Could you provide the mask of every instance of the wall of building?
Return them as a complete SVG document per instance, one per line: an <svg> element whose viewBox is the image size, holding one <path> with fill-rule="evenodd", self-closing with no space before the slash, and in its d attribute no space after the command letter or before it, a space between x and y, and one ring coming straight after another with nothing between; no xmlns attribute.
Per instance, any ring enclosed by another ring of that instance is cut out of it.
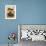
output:
<svg viewBox="0 0 46 46"><path fill-rule="evenodd" d="M0 44L3 43L3 44L6 43L4 44L8 43L8 41L7 37L10 31L11 32L16 32L17 35L18 30L17 25L20 24L46 24L46 0L0 0ZM15 5L16 5L16 20L6 20L5 17L5 5L9 4L8 5L10 4ZM16 42L17 44L17 39Z"/></svg>

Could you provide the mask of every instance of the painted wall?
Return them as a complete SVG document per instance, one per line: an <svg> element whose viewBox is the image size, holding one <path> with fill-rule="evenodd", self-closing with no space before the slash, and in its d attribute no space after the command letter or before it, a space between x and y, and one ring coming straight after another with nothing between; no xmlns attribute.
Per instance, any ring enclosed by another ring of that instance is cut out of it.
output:
<svg viewBox="0 0 46 46"><path fill-rule="evenodd" d="M46 0L0 0L0 44L3 43L8 43L8 41L7 37L10 31L11 32L16 32L17 35L18 30L17 29L17 25L20 24L46 24ZM16 5L16 15L17 19L15 20L5 20L5 5L6 5L9 4ZM17 40L16 38L16 42L17 44Z"/></svg>

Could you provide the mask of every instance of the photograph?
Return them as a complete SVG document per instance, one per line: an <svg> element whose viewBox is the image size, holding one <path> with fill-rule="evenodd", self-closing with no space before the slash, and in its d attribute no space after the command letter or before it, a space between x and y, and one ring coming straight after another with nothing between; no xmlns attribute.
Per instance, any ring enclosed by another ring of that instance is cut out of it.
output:
<svg viewBox="0 0 46 46"><path fill-rule="evenodd" d="M26 25L23 24L21 25L19 25L18 29L20 32L20 40L25 40L38 41L46 41L46 25L35 25L27 24L29 25L25 24ZM19 28L20 28L20 29L19 30ZM19 32L18 31L18 33L19 33Z"/></svg>
<svg viewBox="0 0 46 46"><path fill-rule="evenodd" d="M16 19L16 5L5 5L5 19Z"/></svg>

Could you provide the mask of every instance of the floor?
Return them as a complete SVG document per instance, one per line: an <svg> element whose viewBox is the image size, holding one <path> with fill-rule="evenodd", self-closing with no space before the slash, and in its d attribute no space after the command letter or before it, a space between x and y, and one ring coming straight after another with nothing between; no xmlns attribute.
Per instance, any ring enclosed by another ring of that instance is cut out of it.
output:
<svg viewBox="0 0 46 46"><path fill-rule="evenodd" d="M44 41L35 41L27 40L29 41L21 40L20 45L21 46L46 46L46 42Z"/></svg>
<svg viewBox="0 0 46 46"><path fill-rule="evenodd" d="M0 46L8 46L8 44L0 44ZM18 46L18 44L13 44L15 45L9 45L12 46Z"/></svg>
<svg viewBox="0 0 46 46"><path fill-rule="evenodd" d="M27 40L21 40L19 44L14 44L13 46L46 46L46 41L34 41L34 42L30 40L26 41ZM0 46L8 46L8 44L0 44ZM13 45L9 45L11 46Z"/></svg>

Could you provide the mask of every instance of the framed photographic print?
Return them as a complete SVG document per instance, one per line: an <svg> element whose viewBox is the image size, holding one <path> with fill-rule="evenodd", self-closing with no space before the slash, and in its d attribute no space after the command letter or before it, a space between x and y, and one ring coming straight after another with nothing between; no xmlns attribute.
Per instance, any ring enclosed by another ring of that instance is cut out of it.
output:
<svg viewBox="0 0 46 46"><path fill-rule="evenodd" d="M16 19L16 5L5 5L5 19Z"/></svg>
<svg viewBox="0 0 46 46"><path fill-rule="evenodd" d="M18 27L18 39L19 37L18 41L20 42L21 40L25 40L38 41L46 41L46 25L42 25L41 23L41 25L37 24L19 24Z"/></svg>

